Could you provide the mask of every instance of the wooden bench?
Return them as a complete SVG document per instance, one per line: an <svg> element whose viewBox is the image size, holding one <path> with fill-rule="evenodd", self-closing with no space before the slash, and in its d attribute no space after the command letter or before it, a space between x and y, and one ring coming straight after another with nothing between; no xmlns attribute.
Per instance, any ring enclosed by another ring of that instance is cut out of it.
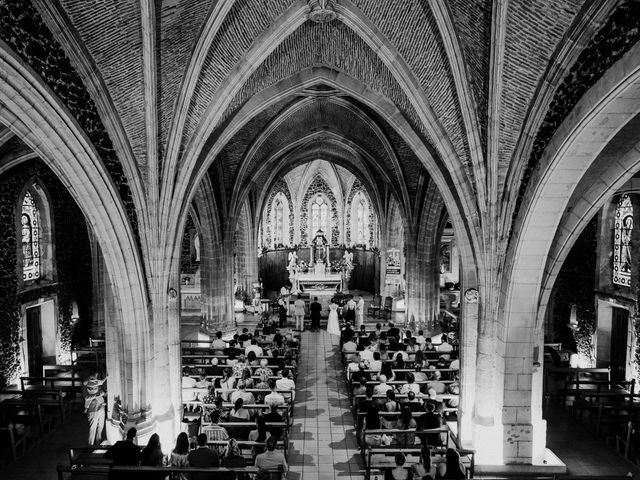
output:
<svg viewBox="0 0 640 480"><path fill-rule="evenodd" d="M16 425L33 426L37 427L38 433L38 438L41 438L52 430L53 422L53 418L43 414L41 405L22 403L18 405L6 403L3 401L0 405L0 422L3 424L11 424Z"/></svg>
<svg viewBox="0 0 640 480"><path fill-rule="evenodd" d="M242 454L249 463L253 463L254 459L251 451L256 448L261 448L265 451L267 451L266 446L266 442L261 442L245 440L236 440ZM286 459L288 459L288 440L278 440L276 444L276 450L282 450ZM227 446L228 441L222 440L216 441L207 441L207 445L221 448ZM250 452L245 453L246 449Z"/></svg>
<svg viewBox="0 0 640 480"><path fill-rule="evenodd" d="M104 455L111 445L99 445L94 446L72 447L68 449L69 465L74 466L99 466L112 465L114 460L104 458Z"/></svg>
<svg viewBox="0 0 640 480"><path fill-rule="evenodd" d="M71 407L71 403L65 393L59 390L39 390L25 390L17 392L17 394L5 399L0 402L0 406L19 406L23 405L27 406L34 405L38 405L42 407L44 415L50 411L54 411L58 413L62 422L64 422L67 413L70 413ZM0 391L1 393L7 391Z"/></svg>
<svg viewBox="0 0 640 480"><path fill-rule="evenodd" d="M26 451L26 436L19 436L15 431L15 427L12 423L0 428L0 451L10 454L8 458L4 458L0 455L0 465L3 466L18 458L18 451L22 456Z"/></svg>
<svg viewBox="0 0 640 480"><path fill-rule="evenodd" d="M396 453L403 453L407 459L405 466L409 466L413 464L421 462L421 447L413 448L401 448L369 447L367 450L365 467L366 471L365 478L371 478L371 470L383 470L395 467L395 462L394 457ZM462 450L457 450L460 455L461 461L469 475L473 477L475 470L475 450L460 449ZM436 465L445 462L446 448L431 448L431 463Z"/></svg>
<svg viewBox="0 0 640 480"><path fill-rule="evenodd" d="M21 391L34 390L58 390L70 394L81 393L83 383L83 379L76 377L20 377Z"/></svg>
<svg viewBox="0 0 640 480"><path fill-rule="evenodd" d="M59 465L56 468L58 480L63 480L71 478L78 480L102 478L118 478L117 474L143 475L148 476L155 473L166 476L181 473L209 473L214 474L232 473L232 472L244 474L255 475L259 472L258 468L252 466L231 468L219 467L200 468L190 467L164 467L130 466L95 465L89 466L71 465L67 466ZM282 476L282 469L274 469L273 474Z"/></svg>

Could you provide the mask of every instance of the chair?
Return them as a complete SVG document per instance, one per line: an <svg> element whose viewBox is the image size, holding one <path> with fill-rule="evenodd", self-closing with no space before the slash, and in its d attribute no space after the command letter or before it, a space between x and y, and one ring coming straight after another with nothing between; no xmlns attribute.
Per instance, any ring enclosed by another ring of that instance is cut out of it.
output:
<svg viewBox="0 0 640 480"><path fill-rule="evenodd" d="M375 295L372 304L370 304L367 310L367 315L373 315L374 317L378 316L378 314L381 308L382 301L382 297L379 295Z"/></svg>
<svg viewBox="0 0 640 480"><path fill-rule="evenodd" d="M392 308L393 302L393 298L389 296L387 296L386 298L385 296L384 306L380 309L379 314L379 318L390 319L391 317Z"/></svg>

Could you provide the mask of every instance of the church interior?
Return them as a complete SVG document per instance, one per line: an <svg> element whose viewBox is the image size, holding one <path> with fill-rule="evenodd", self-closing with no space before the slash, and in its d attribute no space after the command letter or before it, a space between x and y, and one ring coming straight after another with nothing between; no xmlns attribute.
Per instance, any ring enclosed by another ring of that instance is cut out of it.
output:
<svg viewBox="0 0 640 480"><path fill-rule="evenodd" d="M425 478L640 478L640 67L640 0L0 0L0 477L5 478L191 478L386 479ZM136 452L132 462L117 457L120 446ZM196 455L204 449L216 459L206 464Z"/></svg>

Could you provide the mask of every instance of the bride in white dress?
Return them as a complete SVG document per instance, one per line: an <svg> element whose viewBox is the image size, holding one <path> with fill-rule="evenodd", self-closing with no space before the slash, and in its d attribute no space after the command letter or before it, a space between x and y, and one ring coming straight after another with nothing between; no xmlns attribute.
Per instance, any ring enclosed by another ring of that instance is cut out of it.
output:
<svg viewBox="0 0 640 480"><path fill-rule="evenodd" d="M327 325L327 333L340 336L340 329L337 310L339 305L332 301L329 307L330 309Z"/></svg>

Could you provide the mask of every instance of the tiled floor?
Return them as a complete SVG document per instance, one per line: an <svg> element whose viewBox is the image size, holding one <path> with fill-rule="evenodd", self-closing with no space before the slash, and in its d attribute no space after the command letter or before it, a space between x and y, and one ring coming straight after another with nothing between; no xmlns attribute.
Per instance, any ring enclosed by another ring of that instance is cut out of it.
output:
<svg viewBox="0 0 640 480"><path fill-rule="evenodd" d="M289 459L291 470L288 479L319 480L337 478L364 478L363 466L358 453L351 410L338 347L338 337L333 337L324 331L303 333L300 366L297 381L296 397Z"/></svg>

